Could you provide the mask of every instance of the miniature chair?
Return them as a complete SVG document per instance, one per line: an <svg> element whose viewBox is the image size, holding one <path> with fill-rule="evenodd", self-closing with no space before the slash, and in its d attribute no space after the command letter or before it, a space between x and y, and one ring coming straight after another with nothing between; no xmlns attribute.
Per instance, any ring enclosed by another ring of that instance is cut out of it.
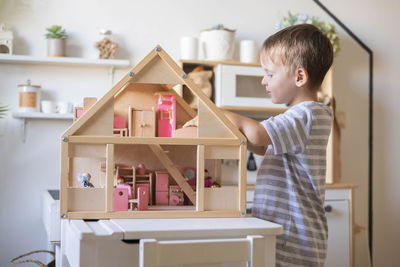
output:
<svg viewBox="0 0 400 267"><path fill-rule="evenodd" d="M75 107L74 110L74 121L75 121L82 116L84 112L83 107Z"/></svg>
<svg viewBox="0 0 400 267"><path fill-rule="evenodd" d="M265 266L264 261L264 236L247 236L246 238L224 239L211 239L189 240L180 240L158 241L154 239L140 239L139 266L144 267L167 266L172 265L180 265L184 266L194 264L197 266L217 266L229 262L247 262L249 267L258 267Z"/></svg>
<svg viewBox="0 0 400 267"><path fill-rule="evenodd" d="M126 188L114 188L113 197L113 210L116 211L127 211L128 209L128 189Z"/></svg>
<svg viewBox="0 0 400 267"><path fill-rule="evenodd" d="M128 136L127 132L126 123L125 119L123 117L119 116L114 116L114 121L113 126L114 124L113 134L119 136Z"/></svg>

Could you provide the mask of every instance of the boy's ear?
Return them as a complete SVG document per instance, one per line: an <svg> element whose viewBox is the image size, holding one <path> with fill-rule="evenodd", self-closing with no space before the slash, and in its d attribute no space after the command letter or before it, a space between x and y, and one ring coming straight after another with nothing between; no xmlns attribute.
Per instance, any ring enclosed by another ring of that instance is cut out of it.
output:
<svg viewBox="0 0 400 267"><path fill-rule="evenodd" d="M295 76L296 74L296 86L301 87L302 87L308 82L309 76L309 75L306 69L304 68L298 68L296 71Z"/></svg>

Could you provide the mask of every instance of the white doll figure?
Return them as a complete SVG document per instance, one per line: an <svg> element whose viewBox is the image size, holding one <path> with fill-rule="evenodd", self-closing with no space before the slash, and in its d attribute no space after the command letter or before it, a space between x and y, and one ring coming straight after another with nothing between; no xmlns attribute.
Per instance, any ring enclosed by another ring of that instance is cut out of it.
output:
<svg viewBox="0 0 400 267"><path fill-rule="evenodd" d="M79 182L81 187L90 188L94 188L93 184L90 181L91 175L88 173L81 173L79 174L78 175L78 182Z"/></svg>

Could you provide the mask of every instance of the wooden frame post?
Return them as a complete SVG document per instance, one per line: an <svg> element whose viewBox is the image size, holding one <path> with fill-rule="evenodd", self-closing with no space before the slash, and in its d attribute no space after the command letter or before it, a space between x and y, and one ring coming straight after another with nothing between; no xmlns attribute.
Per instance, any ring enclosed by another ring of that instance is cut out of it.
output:
<svg viewBox="0 0 400 267"><path fill-rule="evenodd" d="M205 164L204 159L205 161L204 154L204 145L198 145L197 148L197 164L196 171L197 173L196 178L197 176L196 185L196 211L204 211L204 178L205 180L204 174L204 170Z"/></svg>
<svg viewBox="0 0 400 267"><path fill-rule="evenodd" d="M105 183L106 191L105 189L106 194L105 201L106 201L105 206L106 212L110 212L113 211L113 194L114 174L114 145L112 144L107 144L106 147L106 185Z"/></svg>
<svg viewBox="0 0 400 267"><path fill-rule="evenodd" d="M246 197L247 175L247 148L246 141L243 140L241 143L240 148L239 170L238 171L239 179L238 183L239 189L239 199L238 197L239 204L238 202L239 209L241 216L245 216L246 212Z"/></svg>
<svg viewBox="0 0 400 267"><path fill-rule="evenodd" d="M61 218L66 218L68 210L68 192L69 174L70 162L68 154L69 145L67 141L67 138L65 142L64 139L61 143L61 158L60 189L60 214Z"/></svg>

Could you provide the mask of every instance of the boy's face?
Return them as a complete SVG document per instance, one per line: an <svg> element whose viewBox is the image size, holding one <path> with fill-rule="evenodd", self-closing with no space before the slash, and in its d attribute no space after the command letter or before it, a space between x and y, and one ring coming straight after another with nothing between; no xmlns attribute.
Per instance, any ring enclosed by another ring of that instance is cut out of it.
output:
<svg viewBox="0 0 400 267"><path fill-rule="evenodd" d="M275 104L288 104L292 103L298 92L298 88L296 85L296 76L288 72L287 68L281 64L277 60L273 60L268 56L265 55L260 58L261 64L263 68L265 74L262 81L262 85L265 86L267 93L271 98L272 102Z"/></svg>

